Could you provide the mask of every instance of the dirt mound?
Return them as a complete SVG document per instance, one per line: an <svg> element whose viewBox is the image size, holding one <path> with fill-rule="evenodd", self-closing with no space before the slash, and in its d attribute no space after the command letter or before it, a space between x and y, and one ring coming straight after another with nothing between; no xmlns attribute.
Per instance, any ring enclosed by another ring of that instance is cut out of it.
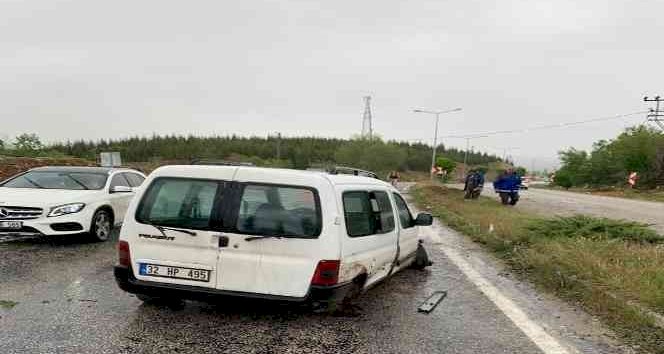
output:
<svg viewBox="0 0 664 354"><path fill-rule="evenodd" d="M95 166L93 162L87 160L76 158L39 158L17 157L12 157L0 156L0 181L29 169L42 166Z"/></svg>

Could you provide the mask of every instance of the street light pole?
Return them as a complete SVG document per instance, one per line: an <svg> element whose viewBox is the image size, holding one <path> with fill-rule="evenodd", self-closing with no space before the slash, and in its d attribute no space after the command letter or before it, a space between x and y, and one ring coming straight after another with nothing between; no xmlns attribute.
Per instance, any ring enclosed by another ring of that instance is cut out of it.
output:
<svg viewBox="0 0 664 354"><path fill-rule="evenodd" d="M414 109L413 112L418 113L423 113L435 115L436 117L434 136L432 156L432 160L430 174L432 180L434 175L437 145L439 118L440 114L461 111L461 107L449 110L441 111L432 111L428 110Z"/></svg>
<svg viewBox="0 0 664 354"><path fill-rule="evenodd" d="M436 161L437 143L437 139L439 122L439 118L440 112L436 112L436 118L434 136L433 146L432 153L432 159L430 172L431 178L432 180L434 177L434 172Z"/></svg>

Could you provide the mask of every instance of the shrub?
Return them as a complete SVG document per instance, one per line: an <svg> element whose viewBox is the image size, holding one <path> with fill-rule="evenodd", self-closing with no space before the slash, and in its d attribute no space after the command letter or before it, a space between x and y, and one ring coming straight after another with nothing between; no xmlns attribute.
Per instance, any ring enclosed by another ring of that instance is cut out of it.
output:
<svg viewBox="0 0 664 354"><path fill-rule="evenodd" d="M569 217L558 217L551 219L540 219L531 222L527 227L533 237L556 238L584 238L594 240L619 240L646 243L658 243L664 241L664 238L648 227L648 225L635 222L602 218L597 218L581 215L576 215Z"/></svg>

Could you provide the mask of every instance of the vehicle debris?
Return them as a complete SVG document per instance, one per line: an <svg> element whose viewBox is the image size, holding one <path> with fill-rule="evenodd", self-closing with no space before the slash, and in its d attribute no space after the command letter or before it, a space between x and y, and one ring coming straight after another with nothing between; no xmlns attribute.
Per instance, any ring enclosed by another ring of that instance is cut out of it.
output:
<svg viewBox="0 0 664 354"><path fill-rule="evenodd" d="M447 295L447 291L436 291L423 303L418 307L418 312L427 313L427 314L434 310L437 306Z"/></svg>

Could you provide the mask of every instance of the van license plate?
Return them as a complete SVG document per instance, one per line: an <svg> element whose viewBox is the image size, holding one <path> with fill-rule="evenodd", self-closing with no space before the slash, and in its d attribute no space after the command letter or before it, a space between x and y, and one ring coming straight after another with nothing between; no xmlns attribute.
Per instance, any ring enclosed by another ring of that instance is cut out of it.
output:
<svg viewBox="0 0 664 354"><path fill-rule="evenodd" d="M21 221L4 221L0 222L0 229L7 229L14 230L21 229L23 225Z"/></svg>
<svg viewBox="0 0 664 354"><path fill-rule="evenodd" d="M210 272L209 270L181 267L158 265L156 264L140 263L139 270L139 275L148 276L170 278L191 280L196 281L209 282L210 278Z"/></svg>

